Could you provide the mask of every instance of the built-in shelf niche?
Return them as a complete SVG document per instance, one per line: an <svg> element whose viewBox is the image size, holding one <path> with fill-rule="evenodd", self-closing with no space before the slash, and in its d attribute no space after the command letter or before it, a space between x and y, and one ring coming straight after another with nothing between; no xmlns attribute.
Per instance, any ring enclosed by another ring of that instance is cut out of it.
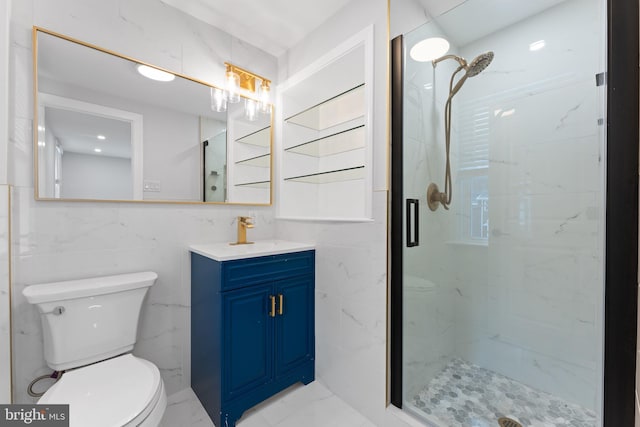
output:
<svg viewBox="0 0 640 427"><path fill-rule="evenodd" d="M279 99L283 109L278 116L281 129L279 133L281 152L279 179L278 216L282 218L309 220L364 221L371 220L372 180L372 156L370 122L372 114L372 57L373 29L369 27L356 35L286 81L279 92Z"/></svg>

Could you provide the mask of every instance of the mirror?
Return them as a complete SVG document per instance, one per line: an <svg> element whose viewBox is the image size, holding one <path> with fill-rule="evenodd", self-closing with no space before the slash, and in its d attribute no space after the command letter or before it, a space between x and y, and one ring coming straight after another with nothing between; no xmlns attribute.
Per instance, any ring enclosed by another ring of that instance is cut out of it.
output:
<svg viewBox="0 0 640 427"><path fill-rule="evenodd" d="M242 97L238 103L228 103L227 112L216 112L214 106L215 87L183 75L166 72L160 76L171 80L159 81L144 77L138 69L143 63L85 43L39 28L34 28L35 115L38 127L34 129L35 147L35 193L38 200L143 201L186 203L220 203L271 204L272 107L266 114L259 111L256 100ZM151 72L163 70L149 65Z"/></svg>

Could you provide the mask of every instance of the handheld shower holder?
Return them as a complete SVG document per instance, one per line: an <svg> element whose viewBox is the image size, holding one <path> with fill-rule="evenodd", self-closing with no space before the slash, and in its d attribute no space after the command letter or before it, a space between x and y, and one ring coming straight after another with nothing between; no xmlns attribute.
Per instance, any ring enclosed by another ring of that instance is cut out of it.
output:
<svg viewBox="0 0 640 427"><path fill-rule="evenodd" d="M427 205L431 211L436 211L441 204L445 210L449 210L449 206L447 202L448 196L446 193L439 191L439 187L434 183L430 183L427 189Z"/></svg>

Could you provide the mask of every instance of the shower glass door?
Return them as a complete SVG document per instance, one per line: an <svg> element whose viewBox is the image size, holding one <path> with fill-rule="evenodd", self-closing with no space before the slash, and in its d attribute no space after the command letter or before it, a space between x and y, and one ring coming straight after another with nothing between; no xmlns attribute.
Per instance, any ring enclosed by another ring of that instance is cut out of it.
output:
<svg viewBox="0 0 640 427"><path fill-rule="evenodd" d="M604 153L605 91L599 84L605 65L604 2L597 0L514 2L510 0L468 0L452 10L404 35L403 128L403 197L407 230L403 251L403 407L430 424L445 427L524 426L592 427L601 425L603 354ZM446 210L441 203L432 212L426 192L432 182L444 193L447 155L445 111L448 98L451 102L449 159L452 180L446 195L452 201ZM450 57L436 63L413 59L411 51L418 42L435 36L447 39ZM474 59L488 52L494 52L492 62L474 70Z"/></svg>

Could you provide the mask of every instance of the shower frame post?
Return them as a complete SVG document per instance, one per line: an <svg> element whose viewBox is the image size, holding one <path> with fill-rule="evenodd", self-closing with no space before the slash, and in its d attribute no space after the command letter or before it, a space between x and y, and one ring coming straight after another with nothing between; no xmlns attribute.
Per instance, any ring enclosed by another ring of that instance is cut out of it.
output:
<svg viewBox="0 0 640 427"><path fill-rule="evenodd" d="M606 197L604 359L603 426L608 427L631 427L635 425L636 407L636 379L638 287L638 226L639 132L638 128L639 114L639 1L621 0L607 0L607 79Z"/></svg>
<svg viewBox="0 0 640 427"><path fill-rule="evenodd" d="M401 35L391 41L391 155L391 271L390 308L390 359L389 363L390 375L390 402L398 408L402 408L403 388L403 292L403 196L403 85L404 78L403 47L403 36Z"/></svg>

